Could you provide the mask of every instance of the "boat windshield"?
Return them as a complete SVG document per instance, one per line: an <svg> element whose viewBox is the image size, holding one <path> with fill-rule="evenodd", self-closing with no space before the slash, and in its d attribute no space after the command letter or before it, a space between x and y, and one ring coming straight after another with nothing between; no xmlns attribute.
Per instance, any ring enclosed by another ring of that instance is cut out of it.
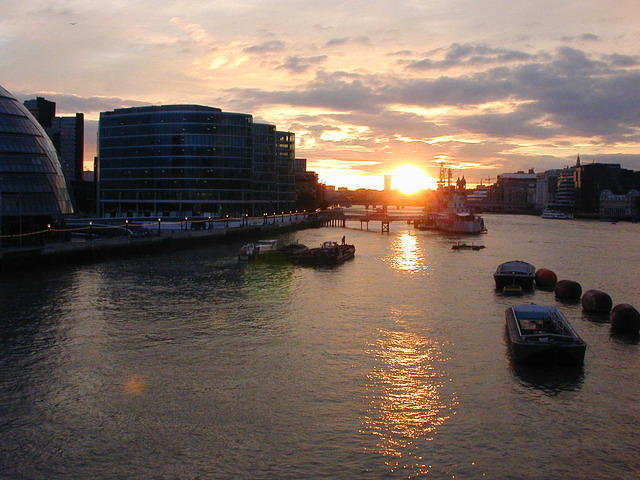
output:
<svg viewBox="0 0 640 480"><path fill-rule="evenodd" d="M520 273L527 274L533 271L532 265L524 262L507 262L507 263L500 265L499 269L498 269L500 273Z"/></svg>

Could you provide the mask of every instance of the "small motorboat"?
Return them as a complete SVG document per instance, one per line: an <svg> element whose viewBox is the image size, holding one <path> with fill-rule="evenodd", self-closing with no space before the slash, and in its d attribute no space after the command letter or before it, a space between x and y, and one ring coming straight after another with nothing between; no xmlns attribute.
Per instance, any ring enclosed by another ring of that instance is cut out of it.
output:
<svg viewBox="0 0 640 480"><path fill-rule="evenodd" d="M260 255L263 255L270 252L275 252L277 248L278 240L261 240L255 243L249 243L242 246L239 253L238 258L241 260L252 260L256 258Z"/></svg>
<svg viewBox="0 0 640 480"><path fill-rule="evenodd" d="M355 246L348 244L340 244L336 242L326 241L318 248L312 248L302 253L295 258L296 263L309 266L331 266L340 264L355 257Z"/></svg>
<svg viewBox="0 0 640 480"><path fill-rule="evenodd" d="M477 251L485 248L485 246L483 245L478 245L462 243L459 242L451 247L454 250L472 250Z"/></svg>
<svg viewBox="0 0 640 480"><path fill-rule="evenodd" d="M586 348L586 344L577 334L557 307L553 306L543 306L532 304L514 306L506 309L505 313L507 333L513 360L517 362L546 362L551 361L555 364L566 363L583 364Z"/></svg>
<svg viewBox="0 0 640 480"><path fill-rule="evenodd" d="M525 290L532 290L534 286L535 268L533 265L523 261L510 261L499 265L494 274L495 285L497 290L501 290L508 285L518 284Z"/></svg>

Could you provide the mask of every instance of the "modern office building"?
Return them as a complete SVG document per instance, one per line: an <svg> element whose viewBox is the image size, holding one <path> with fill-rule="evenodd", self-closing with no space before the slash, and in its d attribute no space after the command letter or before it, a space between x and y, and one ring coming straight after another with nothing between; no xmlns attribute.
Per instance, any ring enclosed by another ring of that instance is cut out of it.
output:
<svg viewBox="0 0 640 480"><path fill-rule="evenodd" d="M556 210L568 212L573 212L576 201L575 176L575 167L570 167L560 170L557 180L557 186L555 194L552 200L548 203L548 207Z"/></svg>
<svg viewBox="0 0 640 480"><path fill-rule="evenodd" d="M537 174L536 187L536 194L535 207L537 212L542 212L553 202L556 196L556 192L558 191L558 181L561 171L560 169L551 169Z"/></svg>
<svg viewBox="0 0 640 480"><path fill-rule="evenodd" d="M577 209L581 212L591 214L597 214L600 210L601 191L610 190L613 195L624 195L632 189L640 190L640 171L634 171L622 168L620 164L608 163L592 163L582 165L578 164L575 169L576 203Z"/></svg>
<svg viewBox="0 0 640 480"><path fill-rule="evenodd" d="M252 115L224 112L218 108L195 105L167 105L126 108L101 113L99 129L99 152L97 164L98 206L100 215L120 217L168 217L205 216L219 214L259 214L293 209L295 198L293 171L295 154L293 133L278 132L273 125L253 123Z"/></svg>
<svg viewBox="0 0 640 480"><path fill-rule="evenodd" d="M37 97L36 99L26 100L24 104L43 127L51 140L56 150L59 161L69 187L75 182L82 181L84 154L84 113L77 113L73 116L61 117L56 117L56 103L49 101L42 97Z"/></svg>
<svg viewBox="0 0 640 480"><path fill-rule="evenodd" d="M276 156L278 176L277 177L277 188L278 194L276 211L286 211L294 209L296 200L295 185L295 134L291 132L276 131Z"/></svg>
<svg viewBox="0 0 640 480"><path fill-rule="evenodd" d="M64 177L53 145L43 128L24 105L0 86L0 207L2 234L24 233L44 229L48 223L56 222L61 216L73 213Z"/></svg>

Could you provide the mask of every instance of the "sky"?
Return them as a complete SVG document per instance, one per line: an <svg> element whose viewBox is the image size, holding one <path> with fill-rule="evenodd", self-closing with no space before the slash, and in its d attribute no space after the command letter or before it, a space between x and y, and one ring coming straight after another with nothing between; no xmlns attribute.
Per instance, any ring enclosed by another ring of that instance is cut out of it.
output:
<svg viewBox="0 0 640 480"><path fill-rule="evenodd" d="M637 0L424 0L368 1L248 0L114 0L99 2L72 0L0 0L0 84L22 100L39 95L56 102L58 115L85 112L87 143L85 161L94 158L98 112L123 107L166 104L197 104L218 107L225 111L251 113L256 121L272 123L296 134L296 157L307 159L308 169L318 172L322 181L338 186L382 188L382 175L409 163L436 177L441 162L472 183L495 181L496 174L534 168L536 172L574 164L578 153L583 163L595 161L621 163L624 167L640 170L640 6Z"/></svg>

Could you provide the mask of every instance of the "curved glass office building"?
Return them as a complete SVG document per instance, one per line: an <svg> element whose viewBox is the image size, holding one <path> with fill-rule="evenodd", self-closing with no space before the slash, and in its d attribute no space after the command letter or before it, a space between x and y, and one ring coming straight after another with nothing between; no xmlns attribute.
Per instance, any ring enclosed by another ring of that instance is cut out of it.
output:
<svg viewBox="0 0 640 480"><path fill-rule="evenodd" d="M277 154L275 130L261 137L257 152L252 116L248 114L222 112L219 108L194 105L168 105L126 108L100 113L98 174L100 213L106 216L125 217L176 217L221 214L261 213L269 208L274 211L293 208L290 201L286 206L278 202L278 188L275 182L272 190L268 184L277 181ZM287 152L291 157L290 165L293 170L293 152ZM259 153L260 162L253 162ZM289 189L294 192L293 183ZM274 169L272 174L266 170Z"/></svg>
<svg viewBox="0 0 640 480"><path fill-rule="evenodd" d="M46 133L23 104L21 103L6 90L0 86L0 212L2 216L2 234L26 233L41 229L59 217L73 212L64 177L53 145Z"/></svg>

